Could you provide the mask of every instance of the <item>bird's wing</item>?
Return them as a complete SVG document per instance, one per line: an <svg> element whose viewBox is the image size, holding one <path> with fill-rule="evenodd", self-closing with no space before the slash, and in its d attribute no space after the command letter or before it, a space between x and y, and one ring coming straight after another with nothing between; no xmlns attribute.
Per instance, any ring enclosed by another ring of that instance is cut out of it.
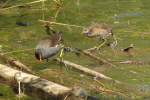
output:
<svg viewBox="0 0 150 100"><path fill-rule="evenodd" d="M46 48L47 47L51 46L52 38L53 37L45 37L47 38L43 38L39 43L42 47L43 44Z"/></svg>

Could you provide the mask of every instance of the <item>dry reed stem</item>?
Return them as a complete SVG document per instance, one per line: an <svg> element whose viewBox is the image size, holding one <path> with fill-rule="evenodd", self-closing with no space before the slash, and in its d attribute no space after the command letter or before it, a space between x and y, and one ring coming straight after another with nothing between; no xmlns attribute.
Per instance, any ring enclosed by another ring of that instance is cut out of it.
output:
<svg viewBox="0 0 150 100"><path fill-rule="evenodd" d="M69 92L64 99L65 100L66 100L69 94Z"/></svg>
<svg viewBox="0 0 150 100"><path fill-rule="evenodd" d="M27 3L14 6L8 7L9 8L0 9L1 10L5 10L17 7L23 5L25 5L35 3L45 1L47 0L40 0L36 1Z"/></svg>
<svg viewBox="0 0 150 100"><path fill-rule="evenodd" d="M51 18L50 21L55 22L57 17L60 10L61 9L57 8L56 9Z"/></svg>
<svg viewBox="0 0 150 100"><path fill-rule="evenodd" d="M60 3L59 0L52 0L56 3L59 4Z"/></svg>
<svg viewBox="0 0 150 100"><path fill-rule="evenodd" d="M58 0L52 0L57 4L55 5L59 6L63 4L63 0L62 1Z"/></svg>
<svg viewBox="0 0 150 100"><path fill-rule="evenodd" d="M44 20L44 10L42 10L42 20ZM42 9L44 9L44 4L45 6L44 1L44 0L42 0Z"/></svg>
<svg viewBox="0 0 150 100"><path fill-rule="evenodd" d="M107 87L106 86L96 79L93 80L103 87Z"/></svg>
<svg viewBox="0 0 150 100"><path fill-rule="evenodd" d="M59 25L68 26L80 27L84 27L82 26L72 25L60 23L48 21L40 20L39 21L47 23Z"/></svg>
<svg viewBox="0 0 150 100"><path fill-rule="evenodd" d="M42 8L43 10L45 3L44 5L44 0L42 0Z"/></svg>
<svg viewBox="0 0 150 100"><path fill-rule="evenodd" d="M0 8L2 8L10 1L8 0L7 0L3 6Z"/></svg>

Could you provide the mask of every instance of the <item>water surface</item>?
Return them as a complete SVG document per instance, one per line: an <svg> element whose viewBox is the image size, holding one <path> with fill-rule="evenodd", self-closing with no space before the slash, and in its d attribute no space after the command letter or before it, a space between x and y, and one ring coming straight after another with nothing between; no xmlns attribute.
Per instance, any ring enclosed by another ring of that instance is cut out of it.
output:
<svg viewBox="0 0 150 100"><path fill-rule="evenodd" d="M117 65L117 68L113 68L109 66L100 64L96 61L83 55L83 54L79 57L72 53L65 53L63 57L64 59L92 69L100 72L107 76L120 81L142 92L142 94L131 93L129 91L125 94L134 99L135 98L139 99L148 98L150 93L149 89L150 75L149 61L150 59L149 54L150 56L150 37L149 32L150 26L149 22L150 22L149 16L150 6L149 8L150 1L148 0L141 1L137 0L128 0L124 1L120 0L83 0L73 0L69 1L65 0L63 2L63 6L58 10L54 2L51 0L45 2L44 10L40 10L43 4L39 3L28 4L29 8L28 7L22 8L16 7L6 10L0 10L0 53L2 53L9 57L14 57L12 58L17 59L24 64L34 71L35 75L40 75L45 78L55 82L61 83L60 76L64 81L64 85L69 87L73 87L74 83L82 86L88 91L102 99L106 97L113 99L120 99L125 97L119 96L115 98L115 97L107 95L102 95L98 94L94 91L90 91L89 87L94 84L97 85L92 79L86 76L81 77L81 73L74 70L70 68L63 67L65 75L60 74L60 65L53 60L49 60L49 69L56 70L58 71L54 72L42 71L40 69L46 66L46 60L41 62L35 59L34 55L34 51L37 44L39 40L47 36L44 25L45 23L38 21L41 20L52 21L65 24L71 25L75 25L77 26L57 25L52 26L54 30L59 30L63 31L63 39L69 43L73 49L76 47L82 49L87 49L96 46L100 45L102 42L97 38L89 38L85 35L81 35L82 29L83 27L87 27L91 25L91 21L105 23L115 26L114 33L117 38L118 42L118 47L127 48L130 44L134 44L134 48L130 50L130 56L126 53L116 50L114 50L109 47L105 45L98 51L91 53L105 60ZM6 6L13 6L22 4L33 1L23 0L24 1L15 0L5 5ZM7 99L11 98L5 92L11 89L7 87L3 89L0 89L0 93L5 95L0 97ZM129 64L121 64L117 62L132 61L137 63ZM110 87L112 86L108 83L102 82ZM13 96L16 96L11 92L6 92ZM110 36L107 38L113 41L113 38ZM6 3L1 1L0 6ZM1 63L5 64L5 62L1 59ZM138 64L138 62L145 62L142 64ZM59 57L58 53L55 57ZM5 85L1 85L2 88ZM57 15L54 17L55 13ZM136 72L136 74L132 72ZM65 80L67 76L67 80ZM70 80L74 79L74 81Z"/></svg>

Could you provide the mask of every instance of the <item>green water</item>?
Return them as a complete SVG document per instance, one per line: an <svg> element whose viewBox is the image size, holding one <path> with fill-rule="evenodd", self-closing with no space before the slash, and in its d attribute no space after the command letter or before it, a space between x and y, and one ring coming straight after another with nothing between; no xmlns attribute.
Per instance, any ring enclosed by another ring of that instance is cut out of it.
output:
<svg viewBox="0 0 150 100"><path fill-rule="evenodd" d="M61 23L71 25L77 25L75 26L57 25L53 25L53 30L61 30L63 33L63 39L69 43L72 47L76 47L82 49L87 49L96 46L100 45L102 42L97 38L89 38L85 35L81 35L82 29L83 27L87 27L91 25L91 21L105 23L115 26L114 33L117 38L118 42L118 46L123 48L128 47L131 43L135 47L129 51L131 55L117 50L113 50L109 47L105 45L99 51L93 52L93 54L107 61L111 62L115 65L117 65L117 68L113 68L107 65L101 65L96 61L88 57L83 54L79 57L72 53L66 53L63 57L64 59L83 66L88 67L92 69L100 72L107 76L120 81L135 88L142 93L135 94L128 90L126 94L133 99L140 99L149 98L150 93L149 89L150 83L150 71L149 64L118 64L119 61L150 62L150 48L149 43L150 45L150 17L149 19L150 13L149 0L97 0L64 0L62 7L59 11L57 16L55 20L57 23ZM40 69L46 66L46 60L41 62L35 59L34 55L34 51L37 44L39 40L47 36L44 25L45 23L38 21L43 19L43 15L46 21L52 21L52 15L57 11L56 6L52 0L47 0L44 6L45 10L41 10L41 2L37 3L29 4L32 8L20 8L16 7L6 10L0 10L0 53L4 53L6 56L11 57L18 60L27 66L32 69L35 75L39 75L45 77L45 78L55 82L61 83L59 78L60 74L60 65L53 60L49 60L49 68L52 69L57 70L58 73L50 73L46 71L43 74ZM61 77L64 81L63 85L67 86L71 88L75 84L81 85L88 91L100 98L104 99L107 97L111 99L120 99L124 97L114 97L107 95L100 95L93 91L92 92L89 90L89 86L95 84L92 79L86 76L80 77L81 73L76 71L72 69L63 67L64 72L65 74ZM14 100L10 97L16 98L11 88L5 87L4 85L0 85L1 89L0 88L0 93L5 95L1 96L0 97L1 98L9 100ZM13 6L22 4L33 1L35 0L13 0L12 2L8 2L5 6ZM18 22L26 22L28 26L22 26L15 24ZM0 2L0 7L7 1L5 0ZM111 87L111 84L105 82L103 83ZM130 71L134 71L141 74L135 74ZM107 37L111 40L113 40L112 36ZM5 62L1 59L1 63L5 64ZM55 57L59 57L58 53ZM67 76L68 80L65 80ZM74 79L74 81L70 80Z"/></svg>

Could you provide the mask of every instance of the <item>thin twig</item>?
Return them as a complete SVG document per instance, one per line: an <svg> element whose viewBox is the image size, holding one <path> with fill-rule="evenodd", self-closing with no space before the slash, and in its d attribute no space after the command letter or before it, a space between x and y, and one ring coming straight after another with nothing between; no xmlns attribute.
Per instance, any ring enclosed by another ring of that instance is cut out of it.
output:
<svg viewBox="0 0 150 100"><path fill-rule="evenodd" d="M8 0L7 0L3 6L0 8L2 8L10 1Z"/></svg>
<svg viewBox="0 0 150 100"><path fill-rule="evenodd" d="M69 94L69 93L65 96L64 100L66 100Z"/></svg>
<svg viewBox="0 0 150 100"><path fill-rule="evenodd" d="M47 1L45 0L40 0L36 1L27 3L14 6L8 7L9 8L0 9L1 10L5 10L13 8L24 5L35 3L43 1Z"/></svg>
<svg viewBox="0 0 150 100"><path fill-rule="evenodd" d="M40 20L39 21L47 23L59 25L69 26L80 27L84 27L82 26L72 25L60 23L48 21Z"/></svg>
<svg viewBox="0 0 150 100"><path fill-rule="evenodd" d="M93 80L102 86L102 87L106 87L106 86L96 79Z"/></svg>

